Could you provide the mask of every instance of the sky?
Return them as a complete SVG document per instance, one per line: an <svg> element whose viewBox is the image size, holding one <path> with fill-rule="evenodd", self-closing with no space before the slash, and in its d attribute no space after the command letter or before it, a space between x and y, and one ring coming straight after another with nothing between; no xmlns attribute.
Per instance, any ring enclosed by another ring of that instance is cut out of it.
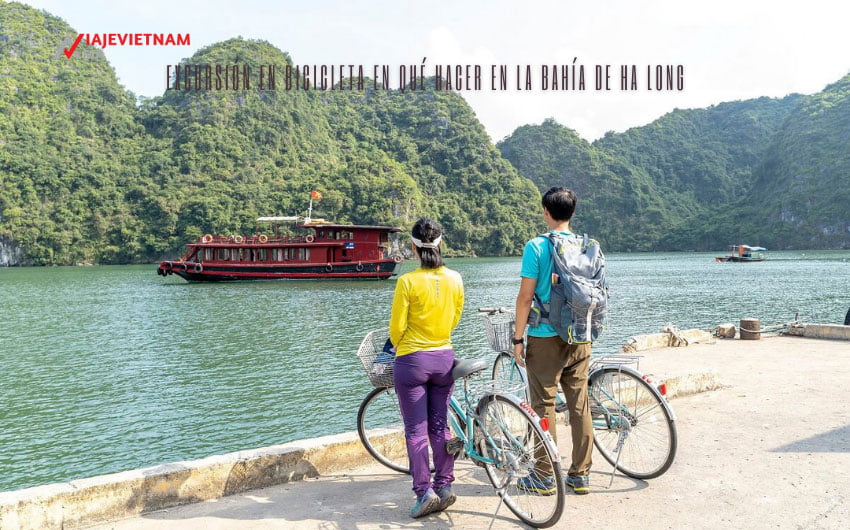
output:
<svg viewBox="0 0 850 530"><path fill-rule="evenodd" d="M425 63L427 75L433 75L435 65L480 64L483 70L483 83L488 89L490 64L510 65L510 91L461 92L495 143L511 133L516 127L552 118L589 140L650 122L675 108L701 108L722 102L763 96L781 97L790 93L815 93L850 72L846 21L850 19L850 1L679 0L513 1L502 0L369 2L354 0L305 1L145 0L133 3L110 0L32 0L23 2L65 19L78 33L190 33L192 46L146 47L107 47L104 51L122 84L136 94L153 98L165 90L165 70L201 47L237 36L267 40L290 55L295 64L340 64L400 66ZM542 91L538 69L543 65L585 65L586 90ZM657 65L682 65L684 73L682 91L646 91L646 67ZM619 66L638 65L639 90L619 91ZM515 91L515 65L534 65L534 90ZM612 91L594 91L594 65L611 65Z"/></svg>

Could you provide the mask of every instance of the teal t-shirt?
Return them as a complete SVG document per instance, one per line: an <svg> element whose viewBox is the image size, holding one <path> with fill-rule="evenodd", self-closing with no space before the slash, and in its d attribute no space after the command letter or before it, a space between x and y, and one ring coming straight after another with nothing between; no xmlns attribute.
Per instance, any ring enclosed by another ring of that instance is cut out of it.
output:
<svg viewBox="0 0 850 530"><path fill-rule="evenodd" d="M543 303L549 303L551 292L551 279L553 270L551 251L552 244L544 234L527 242L523 251L520 277L537 279L535 292ZM536 337L553 337L559 335L550 324L542 323L535 327L528 327L528 335ZM564 235L573 235L568 232L555 232Z"/></svg>

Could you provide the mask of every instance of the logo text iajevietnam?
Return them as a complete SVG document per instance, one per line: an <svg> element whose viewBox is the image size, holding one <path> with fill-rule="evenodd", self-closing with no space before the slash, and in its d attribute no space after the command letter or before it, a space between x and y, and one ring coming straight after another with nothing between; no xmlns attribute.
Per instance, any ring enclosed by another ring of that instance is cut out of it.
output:
<svg viewBox="0 0 850 530"><path fill-rule="evenodd" d="M190 34L154 33L97 33L93 34L78 34L70 48L65 48L64 51L65 56L70 59L81 42L89 46L105 48L108 46L167 46L171 45L180 46L186 46L190 45Z"/></svg>

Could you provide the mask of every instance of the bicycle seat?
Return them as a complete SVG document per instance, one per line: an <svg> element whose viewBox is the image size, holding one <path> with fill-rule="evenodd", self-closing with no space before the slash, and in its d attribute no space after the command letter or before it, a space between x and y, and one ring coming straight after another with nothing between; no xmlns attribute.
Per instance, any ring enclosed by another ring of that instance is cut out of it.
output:
<svg viewBox="0 0 850 530"><path fill-rule="evenodd" d="M455 380L460 379L481 371L488 367L488 362L483 359L466 359L462 360L456 360L452 370L452 376Z"/></svg>

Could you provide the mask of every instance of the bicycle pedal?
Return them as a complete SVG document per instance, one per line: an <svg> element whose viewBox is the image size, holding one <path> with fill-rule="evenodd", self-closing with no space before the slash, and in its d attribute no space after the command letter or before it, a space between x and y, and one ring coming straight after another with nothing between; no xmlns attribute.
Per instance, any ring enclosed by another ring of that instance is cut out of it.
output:
<svg viewBox="0 0 850 530"><path fill-rule="evenodd" d="M460 456L463 452L464 448L464 444L463 440L458 437L454 437L447 441L446 442L445 446L447 453L455 457Z"/></svg>

